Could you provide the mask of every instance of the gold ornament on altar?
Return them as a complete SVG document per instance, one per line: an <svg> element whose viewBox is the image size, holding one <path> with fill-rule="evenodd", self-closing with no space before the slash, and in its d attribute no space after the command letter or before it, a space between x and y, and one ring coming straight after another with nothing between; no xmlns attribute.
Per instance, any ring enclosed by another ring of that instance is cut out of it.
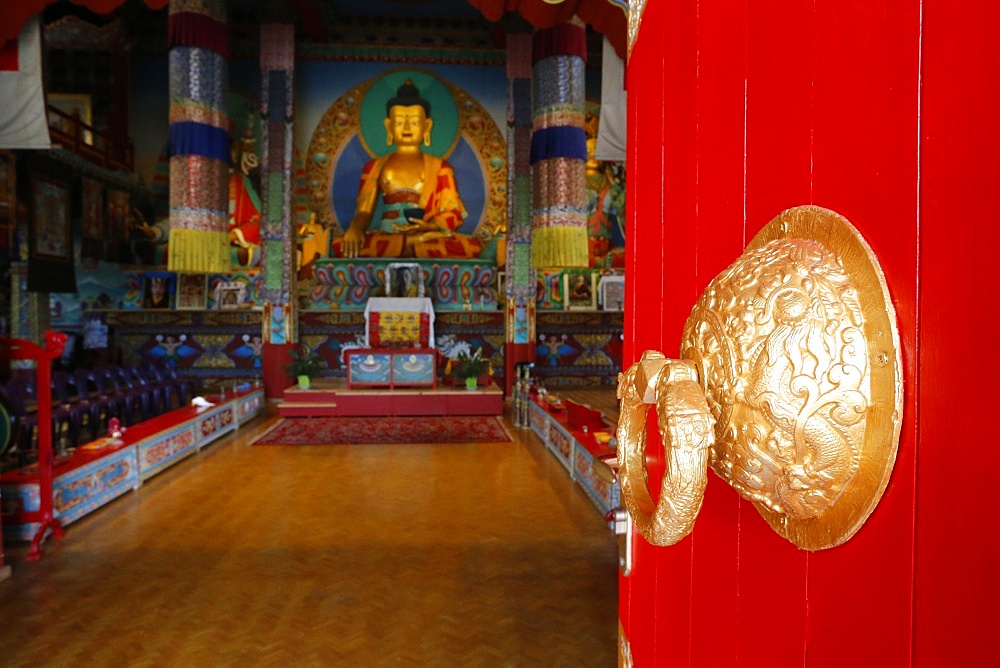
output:
<svg viewBox="0 0 1000 668"><path fill-rule="evenodd" d="M753 504L773 529L802 549L817 550L837 546L852 537L872 513L887 485L895 461L901 422L902 398L901 363L895 313L878 260L855 228L833 211L805 205L782 213L754 238L743 256L710 283L685 324L679 361L667 359L661 352L649 351L619 377L618 463L622 497L638 531L653 545L672 545L689 534L700 509L709 467ZM657 503L648 491L645 460L646 416L650 404L655 404L666 469Z"/></svg>

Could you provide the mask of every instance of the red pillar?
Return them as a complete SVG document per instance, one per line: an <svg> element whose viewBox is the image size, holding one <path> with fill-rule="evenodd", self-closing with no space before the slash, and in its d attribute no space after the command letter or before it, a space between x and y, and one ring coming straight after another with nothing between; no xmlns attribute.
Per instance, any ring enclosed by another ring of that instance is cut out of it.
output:
<svg viewBox="0 0 1000 668"><path fill-rule="evenodd" d="M266 399L281 398L284 390L293 384L292 380L288 377L284 367L290 362L289 352L296 347L294 343L282 344L264 343L262 353L262 372Z"/></svg>

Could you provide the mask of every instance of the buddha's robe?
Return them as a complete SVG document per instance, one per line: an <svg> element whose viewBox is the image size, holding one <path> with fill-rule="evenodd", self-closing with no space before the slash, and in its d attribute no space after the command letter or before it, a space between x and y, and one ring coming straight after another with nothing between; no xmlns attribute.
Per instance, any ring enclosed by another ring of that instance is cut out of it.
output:
<svg viewBox="0 0 1000 668"><path fill-rule="evenodd" d="M453 232L460 226L467 215L458 192L453 169L445 160L424 153L424 181L420 190L400 189L383 193L380 188L380 178L383 167L391 154L374 159L365 165L361 175L356 211L375 211L377 198L382 197L383 209L381 217L371 222L358 257L400 257L404 250L404 239L401 233L394 231L393 226L408 223L407 217L421 217L425 220L433 219L454 234L451 236L413 244L414 256L420 258L476 258L482 250L482 243L473 237ZM330 244L334 257L343 257L339 237ZM407 216L407 210L423 210L414 212Z"/></svg>

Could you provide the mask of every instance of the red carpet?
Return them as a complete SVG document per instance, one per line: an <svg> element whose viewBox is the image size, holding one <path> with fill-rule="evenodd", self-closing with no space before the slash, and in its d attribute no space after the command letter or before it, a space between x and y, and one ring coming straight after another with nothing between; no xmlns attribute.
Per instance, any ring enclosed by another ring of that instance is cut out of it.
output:
<svg viewBox="0 0 1000 668"><path fill-rule="evenodd" d="M285 418L254 441L253 445L279 445L382 444L413 443L418 444L505 442L513 441L501 418L494 416L426 416L422 417L329 417Z"/></svg>

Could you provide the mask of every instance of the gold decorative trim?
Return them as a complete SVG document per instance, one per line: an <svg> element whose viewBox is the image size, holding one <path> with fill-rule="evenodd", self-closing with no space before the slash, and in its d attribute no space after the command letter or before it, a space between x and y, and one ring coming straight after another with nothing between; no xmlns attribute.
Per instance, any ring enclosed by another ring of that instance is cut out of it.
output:
<svg viewBox="0 0 1000 668"><path fill-rule="evenodd" d="M618 664L619 668L632 668L633 664L630 643L624 629L620 619L618 621Z"/></svg>
<svg viewBox="0 0 1000 668"><path fill-rule="evenodd" d="M630 58L633 48L638 38L639 30L642 17L646 4L646 0L629 0L628 7L628 24L627 26L628 38L626 64Z"/></svg>

